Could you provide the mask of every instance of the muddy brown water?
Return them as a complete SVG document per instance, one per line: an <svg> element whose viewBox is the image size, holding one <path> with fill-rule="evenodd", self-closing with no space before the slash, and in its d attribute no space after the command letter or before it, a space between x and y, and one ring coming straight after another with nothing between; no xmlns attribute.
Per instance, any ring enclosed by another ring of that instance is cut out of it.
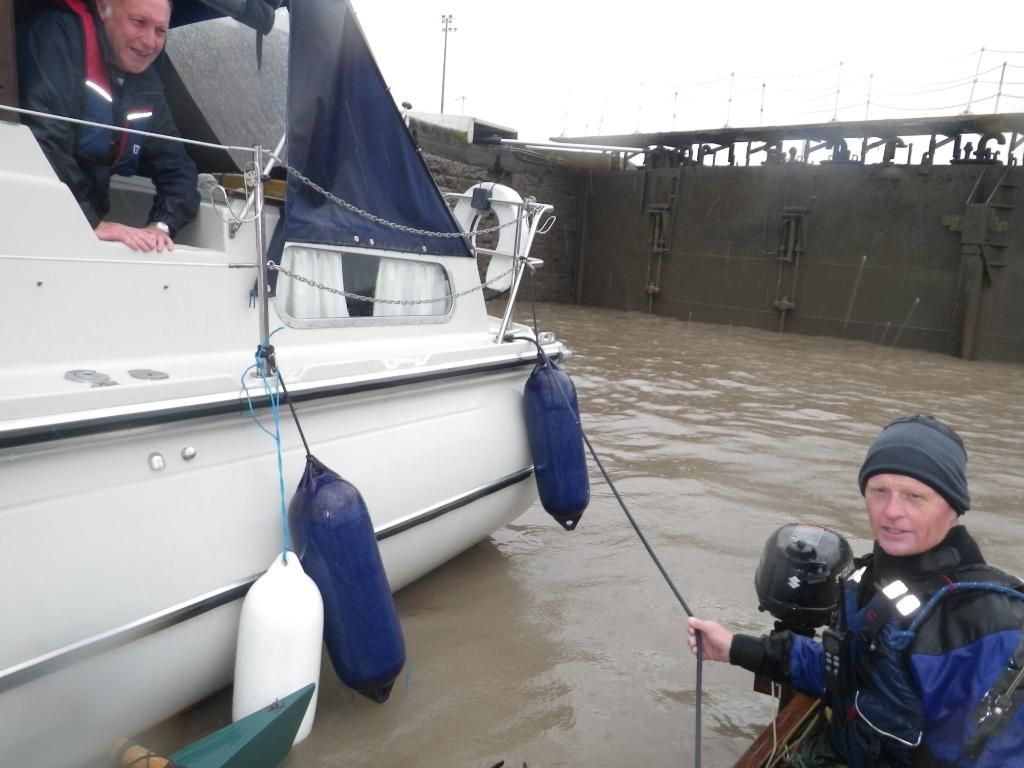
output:
<svg viewBox="0 0 1024 768"><path fill-rule="evenodd" d="M578 388L585 428L623 497L694 612L755 634L771 627L770 617L758 612L752 578L765 540L778 526L798 520L830 527L847 536L858 554L870 548L870 536L855 478L866 447L884 424L900 414L929 413L953 423L967 443L972 507L963 520L992 563L1019 574L1024 540L1024 368L828 338L805 337L572 306L539 306L540 328L555 330L576 353L567 366ZM538 508L395 596L408 650L408 666L384 706L355 696L335 683L327 655L313 735L290 753L286 768L353 767L489 768L502 760L507 768L693 766L696 663L686 648L684 616L591 462L592 501L576 532L564 532ZM703 766L730 766L774 714L773 700L751 691L751 674L720 664L705 664L703 691ZM231 692L226 692L147 736L152 746L170 751L228 722Z"/></svg>

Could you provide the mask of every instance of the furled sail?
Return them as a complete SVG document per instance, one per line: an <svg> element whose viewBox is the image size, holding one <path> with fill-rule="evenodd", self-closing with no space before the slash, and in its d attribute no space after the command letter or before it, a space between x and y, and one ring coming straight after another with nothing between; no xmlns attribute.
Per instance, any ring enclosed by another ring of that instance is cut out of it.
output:
<svg viewBox="0 0 1024 768"><path fill-rule="evenodd" d="M470 255L462 237L439 237L410 232L408 228L450 234L460 232L396 107L347 0L304 0L290 4L289 86L287 135L289 163L317 184L360 209L407 229L399 229L369 219L327 199L293 174L289 174L283 226L283 241L382 248L387 250L444 255Z"/></svg>
<svg viewBox="0 0 1024 768"><path fill-rule="evenodd" d="M278 0L202 0L198 3L194 0L178 0L174 5L171 22L171 27L176 27L223 16L229 16L264 35L268 34L274 26L275 11L282 3Z"/></svg>

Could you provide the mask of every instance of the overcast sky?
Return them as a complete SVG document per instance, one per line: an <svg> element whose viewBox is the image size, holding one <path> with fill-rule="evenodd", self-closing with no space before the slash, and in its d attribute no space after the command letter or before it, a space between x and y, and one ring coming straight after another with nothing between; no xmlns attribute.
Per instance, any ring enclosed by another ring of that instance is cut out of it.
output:
<svg viewBox="0 0 1024 768"><path fill-rule="evenodd" d="M864 0L857 3L700 3L639 0L623 3L580 2L576 0L447 0L443 3L421 0L353 0L353 5L396 101L409 100L416 111L436 112L440 110L443 44L441 14L453 14L455 32L449 32L444 112L470 115L519 130L520 138L543 139L553 137L782 124L897 117L958 114L966 109L981 58L971 112L995 112L1000 77L1007 62L998 112L1024 112L1024 0L989 0L957 6L938 2Z"/></svg>

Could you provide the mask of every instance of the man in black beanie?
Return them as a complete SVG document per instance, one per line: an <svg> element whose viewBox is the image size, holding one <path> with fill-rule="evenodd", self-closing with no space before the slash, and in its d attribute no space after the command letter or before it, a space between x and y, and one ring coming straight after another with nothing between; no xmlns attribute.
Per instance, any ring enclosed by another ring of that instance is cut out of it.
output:
<svg viewBox="0 0 1024 768"><path fill-rule="evenodd" d="M934 548L944 540L970 505L966 476L967 457L961 438L950 427L928 416L913 416L895 420L886 427L870 447L858 476L859 487L865 500L871 526L876 542L885 554L893 556L918 555Z"/></svg>
<svg viewBox="0 0 1024 768"><path fill-rule="evenodd" d="M875 542L872 553L856 560L854 572L842 581L837 610L821 641L784 631L761 637L734 634L716 622L690 618L690 648L696 653L696 632L702 633L704 659L730 662L823 699L832 711L831 719L801 746L798 765L831 766L937 766L961 768L1024 768L1024 583L987 564L976 542L958 521L971 506L966 477L967 454L962 440L952 428L930 416L900 417L885 427L868 450L858 477Z"/></svg>

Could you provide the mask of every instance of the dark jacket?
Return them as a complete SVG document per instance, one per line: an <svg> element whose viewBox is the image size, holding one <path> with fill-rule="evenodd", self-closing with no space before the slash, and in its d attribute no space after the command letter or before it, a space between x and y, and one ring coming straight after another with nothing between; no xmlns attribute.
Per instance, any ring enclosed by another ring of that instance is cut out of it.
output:
<svg viewBox="0 0 1024 768"><path fill-rule="evenodd" d="M790 683L796 688L825 699L833 707L834 748L854 766L882 766L919 765L964 768L1024 767L1024 685L1015 694L1014 709L1002 727L980 744L971 745L986 695L1007 672L1009 658L1024 653L1024 599L1019 599L1023 583L986 564L977 545L963 526L956 526L938 547L921 555L901 558L888 556L876 546L874 553L860 562L864 569L844 584L845 612L844 618L847 657L838 690L826 690L823 646L812 639L785 633L760 639L737 635L731 653L731 662ZM911 603L905 616L876 587L904 581L909 593L920 599L920 608Z"/></svg>
<svg viewBox="0 0 1024 768"><path fill-rule="evenodd" d="M20 99L22 108L84 120L85 83L84 38L80 20L71 11L49 10L32 18L19 30L17 48ZM58 176L71 190L92 227L96 227L108 212L111 165L83 152L80 137L82 127L62 121L24 116L23 121L29 126ZM157 191L148 218L148 222L161 221L168 225L173 235L195 217L199 204L196 167L180 143L147 137L143 140L135 172L151 179ZM148 106L154 113L145 130L173 136L179 135L167 105L159 75L153 65L140 74L120 73L112 67L102 24L96 21L98 36L110 72L114 101L113 124L122 127L130 110Z"/></svg>

